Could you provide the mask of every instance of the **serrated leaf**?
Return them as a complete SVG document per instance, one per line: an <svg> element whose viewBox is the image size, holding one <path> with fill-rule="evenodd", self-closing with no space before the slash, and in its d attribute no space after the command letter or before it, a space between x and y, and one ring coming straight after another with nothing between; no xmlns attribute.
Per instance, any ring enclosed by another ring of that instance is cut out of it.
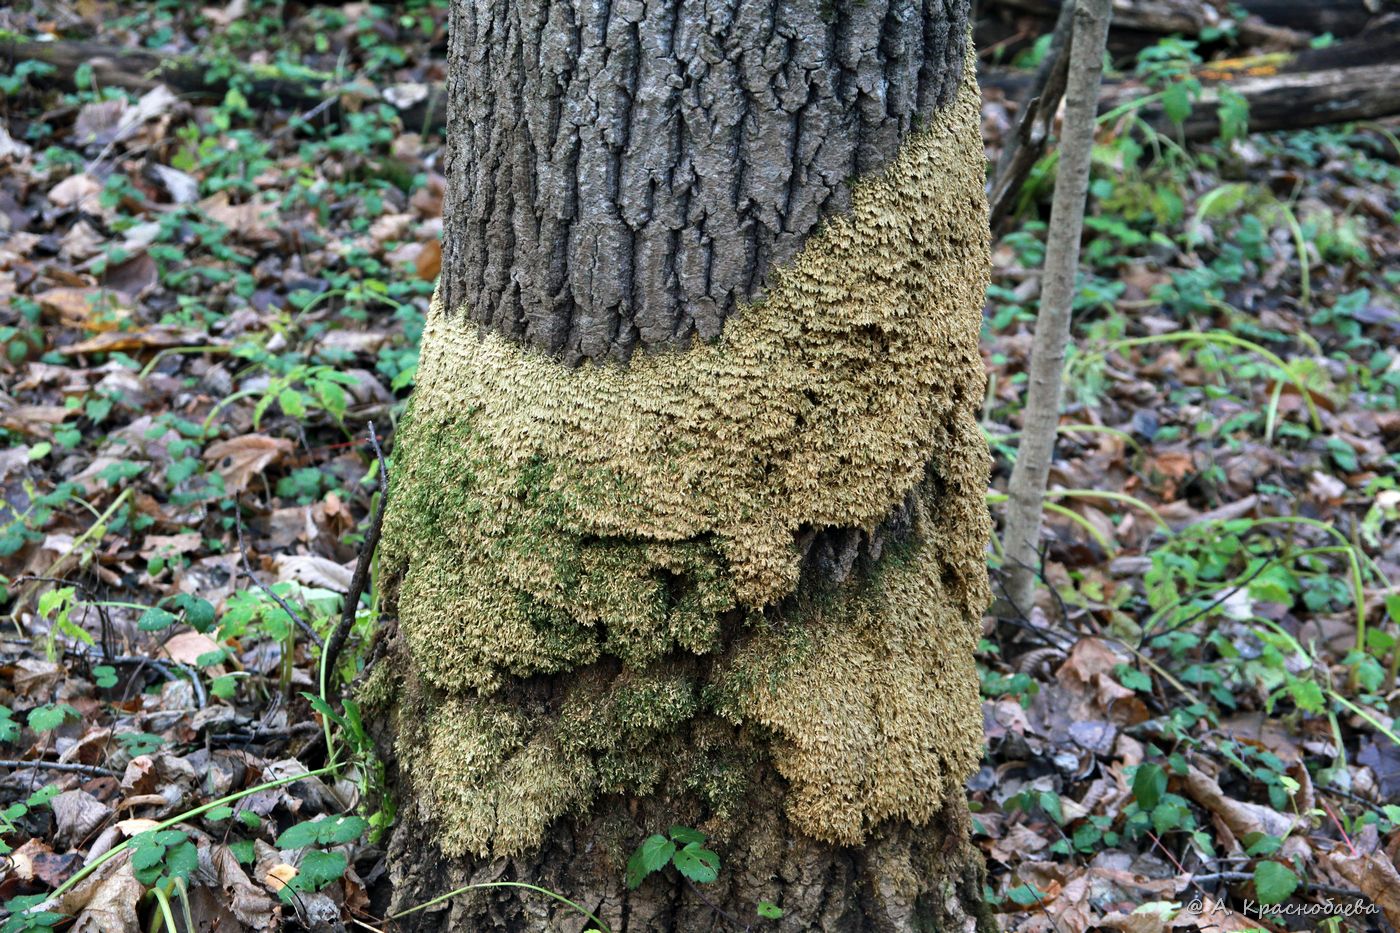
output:
<svg viewBox="0 0 1400 933"><path fill-rule="evenodd" d="M668 831L671 838L679 844L684 845L691 843L703 843L707 838L706 834L693 828L679 825L672 825Z"/></svg>
<svg viewBox="0 0 1400 933"><path fill-rule="evenodd" d="M213 627L216 617L214 607L208 600L186 593L180 593L172 601L173 605L184 611L186 622L202 634Z"/></svg>
<svg viewBox="0 0 1400 933"><path fill-rule="evenodd" d="M54 730L61 726L70 716L75 719L79 718L76 710L68 704L47 704L30 710L28 717L28 726L37 732L45 732Z"/></svg>
<svg viewBox="0 0 1400 933"><path fill-rule="evenodd" d="M217 822L229 819L233 814L233 808L226 805L221 805L206 812L205 818L211 821Z"/></svg>
<svg viewBox="0 0 1400 933"><path fill-rule="evenodd" d="M323 844L339 844L351 842L360 838L368 828L368 823L361 817L340 817L325 821L330 826L322 829L319 835Z"/></svg>
<svg viewBox="0 0 1400 933"><path fill-rule="evenodd" d="M152 868L160 864L165 856L166 849L152 840L135 848L131 857L131 866L138 871Z"/></svg>
<svg viewBox="0 0 1400 933"><path fill-rule="evenodd" d="M198 867L198 849L192 841L185 841L167 850L164 862L166 876L179 877L187 880Z"/></svg>
<svg viewBox="0 0 1400 933"><path fill-rule="evenodd" d="M1261 904L1278 904L1288 899L1299 885L1299 879L1293 871L1281 863L1273 861L1265 861L1256 866L1254 877L1256 892Z"/></svg>
<svg viewBox="0 0 1400 933"><path fill-rule="evenodd" d="M300 891L310 890L315 891L342 877L347 867L347 859L342 853L313 850L306 853L299 866L297 874L290 885Z"/></svg>
<svg viewBox="0 0 1400 933"><path fill-rule="evenodd" d="M151 607L144 612L138 622L138 628L144 631L158 631L169 627L177 621L176 616L166 610L159 607Z"/></svg>
<svg viewBox="0 0 1400 933"><path fill-rule="evenodd" d="M711 883L718 877L720 862L717 854L701 847L700 843L689 843L673 855L672 860L676 867L684 876L697 883Z"/></svg>
<svg viewBox="0 0 1400 933"><path fill-rule="evenodd" d="M308 847L317 844L319 837L319 831L316 821L306 821L290 827L279 835L274 844L279 849L292 849Z"/></svg>
<svg viewBox="0 0 1400 933"><path fill-rule="evenodd" d="M676 849L675 844L659 834L653 834L641 844L629 859L626 870L626 878L629 889L636 889L645 877L665 866L670 860Z"/></svg>
<svg viewBox="0 0 1400 933"><path fill-rule="evenodd" d="M249 864L255 861L256 855L255 845L253 840L241 840L229 844L229 850L240 864Z"/></svg>

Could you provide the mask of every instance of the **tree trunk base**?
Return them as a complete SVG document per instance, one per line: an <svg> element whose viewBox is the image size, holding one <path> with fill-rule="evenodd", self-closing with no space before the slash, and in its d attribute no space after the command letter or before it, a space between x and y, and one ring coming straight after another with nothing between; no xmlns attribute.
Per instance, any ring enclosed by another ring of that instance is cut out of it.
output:
<svg viewBox="0 0 1400 933"><path fill-rule="evenodd" d="M936 818L922 827L893 823L880 828L860 849L835 846L800 836L783 814L781 778L757 779L748 824L708 843L722 858L717 882L693 886L671 868L652 874L634 891L625 885L625 864L632 851L620 843L664 827L651 824L642 805L615 797L601 798L587 817L559 820L545 844L529 857L482 859L445 857L433 842L433 831L406 812L392 835L388 853L392 891L389 913L410 910L465 885L522 882L552 891L589 911L613 933L698 933L711 930L829 931L833 933L990 933L998 928L983 902L984 865L980 852L969 840L969 815L963 797L949 798ZM514 933L581 933L598 928L581 913L549 895L512 885L475 889L395 921L395 929L407 931L510 931ZM761 900L777 905L784 912L780 919L761 919L756 911Z"/></svg>

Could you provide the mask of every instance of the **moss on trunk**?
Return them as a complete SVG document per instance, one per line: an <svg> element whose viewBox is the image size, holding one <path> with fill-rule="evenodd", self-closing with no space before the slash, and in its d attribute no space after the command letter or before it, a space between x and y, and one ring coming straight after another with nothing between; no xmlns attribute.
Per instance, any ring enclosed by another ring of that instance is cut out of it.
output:
<svg viewBox="0 0 1400 933"><path fill-rule="evenodd" d="M401 642L365 693L396 716L395 755L407 795L407 826L426 827L446 857L517 858L549 844L561 821L593 826L622 799L640 800L651 817L694 824L749 847L756 799L780 802L785 828L830 852L890 838L942 814L979 757L982 724L971 652L989 595L985 568L987 453L975 416L984 390L978 342L988 251L977 91L968 65L960 96L911 137L885 171L854 184L850 212L826 220L791 263L773 274L766 299L739 311L712 345L635 356L627 367L587 364L573 369L434 307L425 332L418 387L398 438L382 568L397 606ZM910 505L910 525L899 546L882 549L870 537L865 570L838 587L801 587L804 535L836 527L872 534L893 512ZM631 849L636 826L617 820L599 849ZM891 870L889 897L917 899L923 883Z"/></svg>

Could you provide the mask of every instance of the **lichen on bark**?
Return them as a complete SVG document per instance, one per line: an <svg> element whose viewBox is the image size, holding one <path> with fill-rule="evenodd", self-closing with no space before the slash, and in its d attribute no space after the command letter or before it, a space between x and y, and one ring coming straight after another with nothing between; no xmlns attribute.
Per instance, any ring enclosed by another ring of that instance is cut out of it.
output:
<svg viewBox="0 0 1400 933"><path fill-rule="evenodd" d="M927 821L977 762L981 728L972 660L976 623L988 599L985 569L987 453L975 418L984 379L977 343L988 250L976 87L968 66L958 96L908 139L886 168L854 184L849 212L828 218L788 264L772 273L764 301L741 308L712 344L634 356L629 365L566 365L434 307L425 332L417 389L399 437L382 572L393 582L404 649L396 671L400 769L445 855L511 855L538 844L552 819L586 809L599 793L699 795L717 827L733 816L754 757L771 756L788 785L787 815L804 834L830 842L855 845L884 820ZM916 490L913 528L902 553L877 560L875 571L829 593L798 594L804 532L827 528L874 529Z"/></svg>

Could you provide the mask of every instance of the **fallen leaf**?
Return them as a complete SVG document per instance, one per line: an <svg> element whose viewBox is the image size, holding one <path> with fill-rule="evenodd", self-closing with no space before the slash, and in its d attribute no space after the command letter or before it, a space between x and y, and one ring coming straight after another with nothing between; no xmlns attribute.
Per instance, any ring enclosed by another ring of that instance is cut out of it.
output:
<svg viewBox="0 0 1400 933"><path fill-rule="evenodd" d="M353 572L353 566L344 566L328 559L312 555L280 555L274 559L278 569L278 581L292 580L307 585L327 589L341 593L348 592Z"/></svg>
<svg viewBox="0 0 1400 933"><path fill-rule="evenodd" d="M224 479L226 490L230 493L237 493L246 489L253 476L260 473L276 460L292 451L293 447L291 441L260 434L249 434L212 444L205 452L204 459L213 464L216 470Z"/></svg>
<svg viewBox="0 0 1400 933"><path fill-rule="evenodd" d="M78 789L59 794L50 802L56 826L54 840L65 848L74 848L99 827L112 815L113 810L86 791Z"/></svg>
<svg viewBox="0 0 1400 933"><path fill-rule="evenodd" d="M199 632L187 631L173 636L162 644L162 650L170 659L182 664L195 665L199 657L219 650L219 645L208 636Z"/></svg>

